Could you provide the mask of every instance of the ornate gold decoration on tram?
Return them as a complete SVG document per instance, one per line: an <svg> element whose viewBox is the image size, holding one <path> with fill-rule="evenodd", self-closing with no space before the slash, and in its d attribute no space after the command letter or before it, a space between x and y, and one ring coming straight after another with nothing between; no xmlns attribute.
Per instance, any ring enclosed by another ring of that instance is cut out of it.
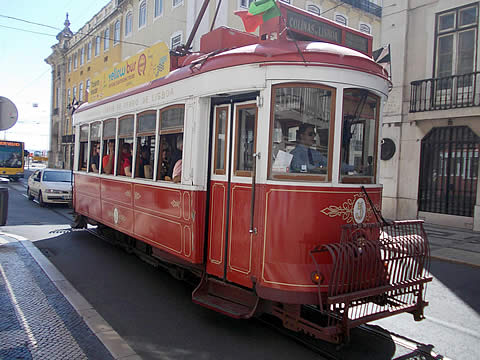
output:
<svg viewBox="0 0 480 360"><path fill-rule="evenodd" d="M126 190L128 191L124 191L126 192L124 193L126 197L131 198L131 191L130 190Z"/></svg>
<svg viewBox="0 0 480 360"><path fill-rule="evenodd" d="M180 206L180 201L178 201L172 200L171 203L172 207L177 208L181 207Z"/></svg>
<svg viewBox="0 0 480 360"><path fill-rule="evenodd" d="M134 199L137 200L141 199L141 194L137 192L134 192Z"/></svg>
<svg viewBox="0 0 480 360"><path fill-rule="evenodd" d="M356 194L353 199L349 199L342 204L341 206L331 205L321 210L322 213L330 217L334 217L341 216L343 220L349 223L357 223L355 220L355 211L360 209L355 209L355 205L357 204L357 208L360 203L364 204L364 206L361 210L365 213L363 221L368 221L373 218L373 211L370 206L365 206L365 199L362 193ZM363 202L358 202L359 198L363 200ZM378 203L373 205L378 208Z"/></svg>

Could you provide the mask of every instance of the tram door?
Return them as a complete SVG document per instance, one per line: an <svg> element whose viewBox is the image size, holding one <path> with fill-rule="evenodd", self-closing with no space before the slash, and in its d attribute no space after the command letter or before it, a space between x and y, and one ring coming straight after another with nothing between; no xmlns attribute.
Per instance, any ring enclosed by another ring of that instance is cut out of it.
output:
<svg viewBox="0 0 480 360"><path fill-rule="evenodd" d="M245 102L215 106L212 130L212 161L210 181L209 217L207 273L218 277L226 281L234 282L252 288L251 274L254 254L253 239L250 229L251 214L253 157L256 147L257 107L255 102Z"/></svg>

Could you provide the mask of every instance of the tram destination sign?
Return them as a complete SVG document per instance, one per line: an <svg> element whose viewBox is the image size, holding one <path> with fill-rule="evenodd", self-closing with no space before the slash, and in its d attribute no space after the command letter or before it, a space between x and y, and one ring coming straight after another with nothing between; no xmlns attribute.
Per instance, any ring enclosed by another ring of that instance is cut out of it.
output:
<svg viewBox="0 0 480 360"><path fill-rule="evenodd" d="M286 8L287 18L287 26L290 32L306 35L316 40L321 40L349 47L364 53L368 53L368 39L359 35L357 35L349 31L346 31L345 44L342 43L342 29L319 19L316 19L307 15L296 12Z"/></svg>

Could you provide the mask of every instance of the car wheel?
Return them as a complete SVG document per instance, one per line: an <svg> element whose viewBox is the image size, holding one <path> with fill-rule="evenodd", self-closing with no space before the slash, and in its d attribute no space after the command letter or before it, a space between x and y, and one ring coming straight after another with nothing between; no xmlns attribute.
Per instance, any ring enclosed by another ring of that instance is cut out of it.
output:
<svg viewBox="0 0 480 360"><path fill-rule="evenodd" d="M33 200L34 198L34 196L32 195L29 187L27 187L27 194L28 200Z"/></svg>
<svg viewBox="0 0 480 360"><path fill-rule="evenodd" d="M38 198L39 205L42 207L45 207L46 205L47 204L43 201L43 197L41 191L39 191Z"/></svg>

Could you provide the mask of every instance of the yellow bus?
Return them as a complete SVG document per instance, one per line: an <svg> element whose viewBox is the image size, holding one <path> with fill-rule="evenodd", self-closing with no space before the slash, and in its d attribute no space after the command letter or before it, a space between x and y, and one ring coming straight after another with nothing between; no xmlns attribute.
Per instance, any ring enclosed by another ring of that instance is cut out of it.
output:
<svg viewBox="0 0 480 360"><path fill-rule="evenodd" d="M17 181L20 178L24 177L24 142L2 140L4 141L0 141L0 177L8 177L9 179Z"/></svg>

